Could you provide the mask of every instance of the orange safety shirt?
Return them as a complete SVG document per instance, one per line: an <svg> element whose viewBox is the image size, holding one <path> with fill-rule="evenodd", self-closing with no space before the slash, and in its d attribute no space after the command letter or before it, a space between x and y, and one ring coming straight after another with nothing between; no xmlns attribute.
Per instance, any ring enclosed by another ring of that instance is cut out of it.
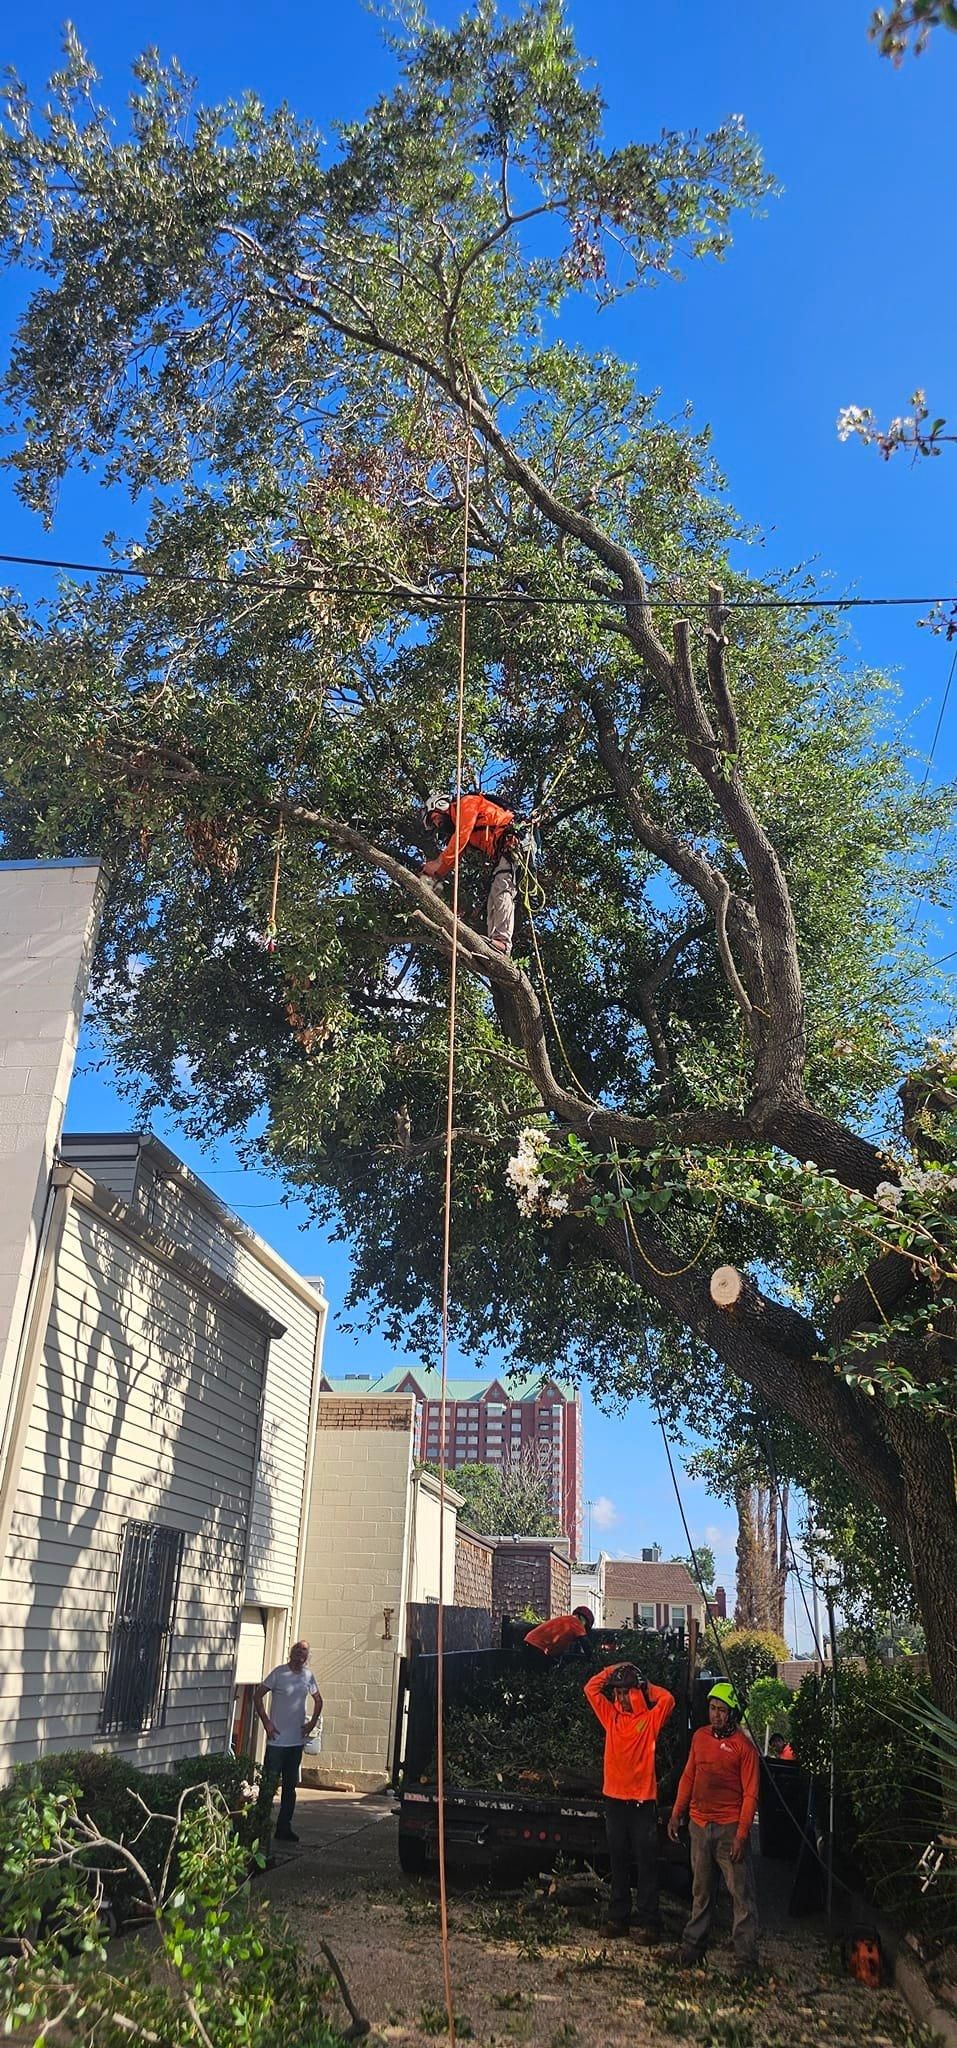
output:
<svg viewBox="0 0 957 2048"><path fill-rule="evenodd" d="M555 1617L538 1625L525 1638L525 1644L533 1647L548 1656L554 1656L562 1653L576 1640L586 1636L585 1627L578 1617L571 1614Z"/></svg>
<svg viewBox="0 0 957 2048"><path fill-rule="evenodd" d="M757 1806L759 1783L759 1753L749 1736L738 1728L718 1737L710 1727L698 1729L692 1740L688 1760L679 1784L672 1817L681 1821L689 1809L693 1821L702 1826L712 1823L723 1825L736 1824L738 1837L744 1839L749 1834Z"/></svg>
<svg viewBox="0 0 957 2048"><path fill-rule="evenodd" d="M474 847L489 858L494 856L503 833L514 823L514 814L480 793L463 796L460 807L453 802L448 808L454 825L452 836L438 857L437 878L450 874L458 857L466 847Z"/></svg>
<svg viewBox="0 0 957 2048"><path fill-rule="evenodd" d="M624 1707L606 1697L603 1690L616 1667L610 1665L592 1677L584 1687L585 1695L605 1730L603 1792L606 1797L631 1801L649 1801L657 1798L655 1753L658 1734L672 1713L675 1703L673 1695L663 1688L648 1685L649 1707L641 1690L632 1690L628 1696L628 1706Z"/></svg>

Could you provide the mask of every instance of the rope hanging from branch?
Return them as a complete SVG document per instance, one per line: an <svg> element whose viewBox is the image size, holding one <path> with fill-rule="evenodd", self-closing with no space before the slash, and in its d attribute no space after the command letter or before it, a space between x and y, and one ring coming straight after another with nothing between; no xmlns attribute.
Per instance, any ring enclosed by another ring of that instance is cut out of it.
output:
<svg viewBox="0 0 957 2048"><path fill-rule="evenodd" d="M441 1368L439 1454L439 1597L437 1619L437 1806L440 1919L444 1987L449 2043L454 2048L456 2036L449 1947L445 1819L444 1683L444 1590L447 1396L448 1388L449 1292L457 1014L460 853L456 852L452 873L452 930L449 996L441 1310ZM467 647L467 614L472 462L472 412L470 391L466 411L466 444L463 504L463 533L456 736L455 794L456 816L460 815L464 762L464 715Z"/></svg>

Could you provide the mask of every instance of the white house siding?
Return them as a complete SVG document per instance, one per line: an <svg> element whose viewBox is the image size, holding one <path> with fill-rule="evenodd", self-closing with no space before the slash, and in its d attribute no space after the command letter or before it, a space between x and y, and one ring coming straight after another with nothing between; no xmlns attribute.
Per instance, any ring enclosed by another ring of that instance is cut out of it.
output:
<svg viewBox="0 0 957 2048"><path fill-rule="evenodd" d="M0 1444L4 1441L10 1395L14 1386L25 1312L47 1199L49 1175L64 1112L101 900L100 872L97 862L0 862L0 1282Z"/></svg>
<svg viewBox="0 0 957 2048"><path fill-rule="evenodd" d="M93 1140L65 1139L64 1154L127 1199L124 1188L134 1182L133 1205L145 1222L177 1242L264 1307L285 1330L271 1345L266 1383L261 1450L253 1506L246 1591L247 1604L284 1612L291 1625L307 1461L311 1456L310 1432L314 1419L326 1303L238 1220L221 1211L202 1185L163 1169L166 1157L172 1170L177 1165L161 1146L121 1137L111 1146L100 1136Z"/></svg>
<svg viewBox="0 0 957 2048"><path fill-rule="evenodd" d="M413 1404L410 1396L356 1399L324 1395L320 1404L313 1487L304 1561L300 1629L311 1646L311 1661L324 1699L322 1758L305 1761L305 1775L321 1784L353 1784L358 1790L385 1783L389 1773L395 1713L397 1659L405 1643L405 1606L409 1569Z"/></svg>
<svg viewBox="0 0 957 2048"><path fill-rule="evenodd" d="M74 1194L66 1215L47 1330L23 1453L0 1595L1 1775L14 1763L49 1750L90 1745L129 1755L146 1768L160 1768L178 1756L222 1750L228 1742L238 1623L242 1605L249 1506L255 1469L269 1326L254 1304L225 1289L226 1300L129 1235L89 1203L96 1195L87 1181L87 1196ZM184 1530L186 1539L175 1618L165 1725L148 1733L99 1734L122 1525L130 1517Z"/></svg>

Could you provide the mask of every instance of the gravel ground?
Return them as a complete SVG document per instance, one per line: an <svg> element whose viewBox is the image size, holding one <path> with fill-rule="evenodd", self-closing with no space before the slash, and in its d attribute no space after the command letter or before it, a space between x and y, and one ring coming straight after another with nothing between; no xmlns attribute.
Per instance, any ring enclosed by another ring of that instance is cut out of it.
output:
<svg viewBox="0 0 957 2048"><path fill-rule="evenodd" d="M563 1909L523 1896L454 1896L450 1905L452 1978L460 2038L496 2048L648 2048L672 2039L707 2048L817 2048L832 2041L846 2048L914 2048L928 2041L894 1991L869 1992L852 1981L824 1939L801 1922L774 1929L763 1938L763 1978L755 1987L733 1981L727 1932L721 1931L705 1968L689 1972L679 1966L675 1946L684 1914L678 1902L667 1902L668 1938L659 1950L647 1951L629 1942L610 1941ZM303 1895L287 1894L282 1908L301 1947L319 1960L318 1944L325 1939L335 1952L357 2004L381 2041L393 2048L415 2048L446 2036L437 1904L433 1885L374 1883L314 1885Z"/></svg>

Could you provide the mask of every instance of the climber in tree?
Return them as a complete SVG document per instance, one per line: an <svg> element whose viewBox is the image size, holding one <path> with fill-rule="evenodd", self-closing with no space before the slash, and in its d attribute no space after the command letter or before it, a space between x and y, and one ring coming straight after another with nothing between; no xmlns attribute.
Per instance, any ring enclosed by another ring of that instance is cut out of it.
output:
<svg viewBox="0 0 957 2048"><path fill-rule="evenodd" d="M487 930L490 943L505 955L512 952L517 891L516 868L517 840L514 828L514 814L480 793L463 795L460 805L445 795L429 795L424 814L426 824L433 833L448 833L447 843L439 855L423 863L422 873L441 881L452 872L458 857L467 849L476 849L492 866L486 909Z"/></svg>

